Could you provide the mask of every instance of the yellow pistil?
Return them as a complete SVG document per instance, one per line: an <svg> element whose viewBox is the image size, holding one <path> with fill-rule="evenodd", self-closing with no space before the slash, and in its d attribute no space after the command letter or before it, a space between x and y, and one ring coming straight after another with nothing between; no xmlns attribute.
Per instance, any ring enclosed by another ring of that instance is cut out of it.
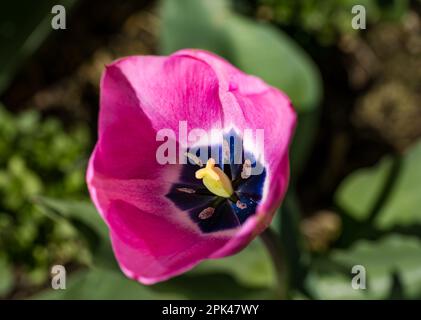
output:
<svg viewBox="0 0 421 320"><path fill-rule="evenodd" d="M206 167L196 171L195 175L197 179L203 179L203 182L207 189L216 195L226 198L230 198L234 191L230 180L224 172L220 168L215 166L215 160L211 157L207 162Z"/></svg>

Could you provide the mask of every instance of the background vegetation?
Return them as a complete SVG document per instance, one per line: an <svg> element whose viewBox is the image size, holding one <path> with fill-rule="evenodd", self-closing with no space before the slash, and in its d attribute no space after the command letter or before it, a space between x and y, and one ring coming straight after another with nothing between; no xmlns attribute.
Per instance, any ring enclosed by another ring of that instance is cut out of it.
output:
<svg viewBox="0 0 421 320"><path fill-rule="evenodd" d="M67 8L67 30L51 30L51 8L57 1L21 1L0 4L0 154L0 298L24 298L82 299L221 298L276 299L276 278L271 261L260 240L256 240L247 248L233 257L205 262L186 274L161 284L146 287L125 278L116 266L105 226L88 199L84 178L87 159L96 138L99 78L105 64L121 56L136 54L167 54L184 47L204 48L221 55L246 72L254 74L289 94L299 114L299 124L291 153L292 179L289 192L271 227L281 238L288 271L288 297L295 299L358 299L421 299L421 145L421 2L417 0L236 0L86 1L68 0L58 1ZM55 264L64 264L68 272L67 290L55 291L50 288L50 267ZM367 271L367 290L354 290L351 286L351 270L353 265L364 265ZM366 30L354 30L351 26L353 4L366 6L368 23Z"/></svg>

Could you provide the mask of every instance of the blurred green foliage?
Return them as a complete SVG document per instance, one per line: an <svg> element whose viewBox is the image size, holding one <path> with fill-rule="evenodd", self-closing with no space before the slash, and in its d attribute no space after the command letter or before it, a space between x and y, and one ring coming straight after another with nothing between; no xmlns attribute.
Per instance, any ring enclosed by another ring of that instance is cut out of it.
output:
<svg viewBox="0 0 421 320"><path fill-rule="evenodd" d="M410 299L419 299L421 295L421 275L419 271L421 263L421 242L419 237L396 234L392 233L374 241L366 240L359 240L350 248L346 250L342 249L332 251L328 257L314 259L310 271L306 280L306 284L312 296L317 299L387 299L391 298ZM351 287L352 269L355 265L363 266L366 271L366 290L356 290ZM395 291L398 286L400 290L397 296Z"/></svg>
<svg viewBox="0 0 421 320"><path fill-rule="evenodd" d="M376 165L371 168L364 168L351 173L342 183L336 191L335 200L338 208L343 214L344 225L342 239L345 244L352 244L348 250L335 250L327 256L324 264L312 268L311 275L312 286L316 292L317 297L337 298L327 284L336 285L340 298L366 298L383 299L391 297L397 297L393 292L393 288L397 286L402 289L399 293L399 298L421 298L421 278L418 271L421 265L421 221L420 200L421 188L420 181L421 141L419 141L403 155L395 156L387 156ZM350 289L349 280L346 276L352 265L362 265L367 269L368 289L364 293Z"/></svg>
<svg viewBox="0 0 421 320"><path fill-rule="evenodd" d="M401 157L386 157L376 166L372 168L365 168L351 174L341 185L336 194L336 201L348 214L359 221L373 220L374 226L382 230L387 230L397 226L402 227L421 225L421 194L420 190L421 172L420 168L421 158L421 141ZM380 197L386 197L380 209L376 201ZM386 186L387 195L384 195L384 190ZM374 215L370 217L370 213Z"/></svg>
<svg viewBox="0 0 421 320"><path fill-rule="evenodd" d="M50 265L53 261L65 263L72 260L77 260L80 253L77 243L77 234L72 226L66 222L59 223L53 222L38 210L33 202L41 194L59 197L78 197L85 195L84 170L89 138L87 130L81 127L76 128L70 132L66 132L58 120L51 118L42 119L40 114L35 111L28 111L15 115L8 112L5 108L1 106L0 111L0 240L1 264L13 263L17 278L22 276L21 282L37 284L44 282L48 274Z"/></svg>
<svg viewBox="0 0 421 320"><path fill-rule="evenodd" d="M0 253L0 280L1 278L0 285L0 297L6 294L12 289L13 285L13 275L12 266L8 261L7 257L4 253Z"/></svg>
<svg viewBox="0 0 421 320"><path fill-rule="evenodd" d="M257 0L261 7L260 14L264 19L273 20L281 26L284 26L305 32L315 37L321 44L330 45L334 43L340 35L355 33L359 31L352 28L352 24L350 22L355 15L351 11L354 5L361 5L365 7L367 16L367 24L373 24L382 21L392 21L400 19L408 10L409 4L409 0L326 0L322 1L314 0Z"/></svg>

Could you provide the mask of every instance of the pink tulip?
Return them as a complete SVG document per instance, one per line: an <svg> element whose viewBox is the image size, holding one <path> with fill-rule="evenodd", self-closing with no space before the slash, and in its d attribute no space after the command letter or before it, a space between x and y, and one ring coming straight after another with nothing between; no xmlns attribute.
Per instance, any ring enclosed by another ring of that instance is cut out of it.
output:
<svg viewBox="0 0 421 320"><path fill-rule="evenodd" d="M168 56L136 56L120 59L107 66L101 81L101 87L98 141L90 159L87 175L87 182L92 199L109 229L113 250L123 272L129 277L146 284L152 284L186 272L204 259L224 257L236 253L268 227L286 192L289 176L288 150L296 122L296 115L287 96L256 77L245 74L221 58L206 51L185 49ZM187 163L161 164L157 159L157 152L164 142L156 136L163 129L179 133L181 121L189 132L197 127L208 133L213 129L220 129L230 138L221 143L208 142L205 148L217 147L221 157L209 157L200 163L190 152L192 143L183 146L177 136L177 160L180 160L180 149L190 154ZM263 145L248 149L241 134L247 129L264 131ZM245 147L239 154L241 163L232 161L237 149L233 147L235 140ZM250 167L263 166L258 174L250 174Z"/></svg>

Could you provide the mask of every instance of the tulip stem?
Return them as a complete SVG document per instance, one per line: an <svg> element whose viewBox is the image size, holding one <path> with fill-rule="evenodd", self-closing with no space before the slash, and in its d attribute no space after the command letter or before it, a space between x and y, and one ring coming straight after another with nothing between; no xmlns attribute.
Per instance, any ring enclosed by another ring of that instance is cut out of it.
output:
<svg viewBox="0 0 421 320"><path fill-rule="evenodd" d="M274 267L278 283L277 288L277 293L280 299L283 300L287 298L288 287L287 274L287 270L285 258L283 255L283 249L278 236L276 234L271 228L267 228L260 236L268 251L271 257Z"/></svg>

